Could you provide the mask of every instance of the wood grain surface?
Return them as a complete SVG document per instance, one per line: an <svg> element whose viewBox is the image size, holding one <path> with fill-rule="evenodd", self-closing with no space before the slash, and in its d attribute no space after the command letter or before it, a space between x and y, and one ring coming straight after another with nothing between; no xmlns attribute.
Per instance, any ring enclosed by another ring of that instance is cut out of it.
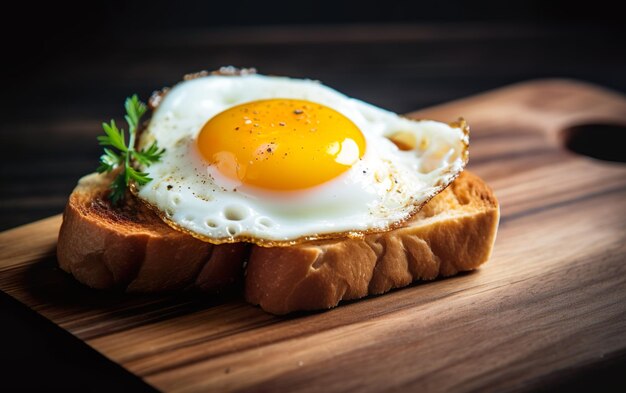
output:
<svg viewBox="0 0 626 393"><path fill-rule="evenodd" d="M451 120L463 114L472 126L470 169L488 181L502 204L502 221L492 260L477 272L413 286L386 295L349 303L327 312L275 317L245 303L238 297L197 299L184 294L163 296L133 296L85 289L57 268L53 249L61 217L57 216L0 234L0 289L51 320L160 390L171 392L221 391L402 391L411 390L464 392L529 390L552 379L573 374L600 361L625 356L626 347L626 164L600 161L569 152L561 147L570 127L583 124L626 124L626 99L618 94L579 82L564 80L544 80L521 84L415 113L417 117Z"/></svg>

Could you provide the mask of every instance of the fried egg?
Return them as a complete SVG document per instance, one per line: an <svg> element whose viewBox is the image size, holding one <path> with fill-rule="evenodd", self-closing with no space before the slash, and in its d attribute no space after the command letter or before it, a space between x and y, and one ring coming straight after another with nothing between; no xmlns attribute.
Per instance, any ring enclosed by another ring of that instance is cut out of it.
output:
<svg viewBox="0 0 626 393"><path fill-rule="evenodd" d="M167 150L160 161L142 169L153 179L146 184L135 188L136 195L152 206L169 225L205 241L217 244L244 241L264 246L284 246L315 239L359 236L366 233L386 231L403 224L431 198L447 186L463 170L468 158L468 129L464 122L450 125L433 121L416 121L346 96L316 81L254 74L222 75L213 73L178 83L162 97L140 139L139 147L145 147L154 141Z"/></svg>

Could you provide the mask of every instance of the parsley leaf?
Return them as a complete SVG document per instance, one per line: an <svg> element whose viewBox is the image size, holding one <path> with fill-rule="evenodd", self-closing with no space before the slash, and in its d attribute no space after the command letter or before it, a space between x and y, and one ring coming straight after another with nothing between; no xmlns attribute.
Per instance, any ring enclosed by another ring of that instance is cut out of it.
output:
<svg viewBox="0 0 626 393"><path fill-rule="evenodd" d="M122 151L127 151L125 139L124 130L119 130L116 125L114 120L111 120L111 124L103 123L102 126L106 134L105 136L98 136L98 140L101 146L111 146L116 148Z"/></svg>
<svg viewBox="0 0 626 393"><path fill-rule="evenodd" d="M120 167L123 167L110 186L110 199L113 204L119 203L124 197L126 189L132 181L142 186L152 180L146 172L136 170L132 165L131 159L146 167L160 160L165 151L164 149L159 149L155 141L147 148L140 151L135 150L135 141L137 128L142 117L147 111L146 105L138 99L137 94L126 99L125 104L126 113L125 119L128 124L129 141L126 145L124 129L119 129L113 120L102 125L105 134L97 138L101 146L105 146L104 153L100 158L100 164L97 169L98 173L110 172ZM116 148L119 152L112 150Z"/></svg>
<svg viewBox="0 0 626 393"><path fill-rule="evenodd" d="M98 173L109 172L116 168L118 164L122 159L120 156L110 149L104 148L104 153L100 158L100 165L97 169Z"/></svg>
<svg viewBox="0 0 626 393"><path fill-rule="evenodd" d="M115 205L117 204L123 199L127 185L125 177L120 173L113 181L110 186L111 193L109 197L112 203Z"/></svg>
<svg viewBox="0 0 626 393"><path fill-rule="evenodd" d="M134 151L132 153L133 158L138 161L142 165L149 165L153 162L158 161L164 152L164 149L159 150L155 141L146 149L142 149L140 152Z"/></svg>

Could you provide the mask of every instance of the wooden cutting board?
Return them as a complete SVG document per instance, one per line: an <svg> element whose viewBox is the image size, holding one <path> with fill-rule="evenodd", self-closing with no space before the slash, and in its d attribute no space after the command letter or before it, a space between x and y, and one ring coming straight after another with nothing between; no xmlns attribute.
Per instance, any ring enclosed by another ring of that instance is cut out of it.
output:
<svg viewBox="0 0 626 393"><path fill-rule="evenodd" d="M238 299L201 299L184 296L135 296L88 290L57 269L54 252L60 215L0 234L0 289L21 301L159 389L169 392L223 391L346 391L425 390L429 391L516 390L535 387L556 378L567 377L588 366L623 355L626 350L626 164L592 159L563 149L565 139L574 138L572 144L601 155L624 138L614 135L625 130L601 125L626 125L626 97L576 81L546 80L521 84L414 113L418 116L450 121L463 114L472 126L470 169L488 181L502 204L502 220L492 260L479 271L429 283L422 283L385 295L345 304L332 311L275 317ZM597 148L584 139L592 134L610 142Z"/></svg>

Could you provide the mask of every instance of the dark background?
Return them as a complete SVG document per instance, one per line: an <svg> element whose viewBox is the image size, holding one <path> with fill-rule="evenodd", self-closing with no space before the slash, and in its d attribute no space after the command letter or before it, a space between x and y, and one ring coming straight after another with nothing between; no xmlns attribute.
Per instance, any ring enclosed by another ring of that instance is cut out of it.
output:
<svg viewBox="0 0 626 393"><path fill-rule="evenodd" d="M626 93L625 22L616 2L603 0L580 3L569 1L476 0L472 1L271 1L117 1L51 2L41 5L23 1L3 10L0 105L0 231L61 212L67 198L79 177L96 169L100 149L95 141L102 121L121 116L124 97L136 92L145 100L153 90L175 83L185 73L227 65L258 67L259 72L317 79L347 94L398 112L406 112L532 78L578 78ZM0 292L0 390L18 382L21 387L110 392L113 388L142 389L140 382L53 325ZM615 383L626 364L622 358L583 370L573 379L558 381L543 388L587 389L600 381Z"/></svg>
<svg viewBox="0 0 626 393"><path fill-rule="evenodd" d="M39 6L23 0L5 11L2 28L2 88L0 92L0 217L0 231L60 212L78 177L94 170L100 150L95 142L101 122L120 115L124 97L136 92L145 100L153 90L176 82L186 73L228 65L257 67L259 72L317 79L347 94L401 113L532 78L561 77L581 79L626 92L625 22L616 2L601 0L578 3L571 1L498 1L494 0L456 1L451 0L399 2L387 1L203 1L97 1L77 3L51 2Z"/></svg>

